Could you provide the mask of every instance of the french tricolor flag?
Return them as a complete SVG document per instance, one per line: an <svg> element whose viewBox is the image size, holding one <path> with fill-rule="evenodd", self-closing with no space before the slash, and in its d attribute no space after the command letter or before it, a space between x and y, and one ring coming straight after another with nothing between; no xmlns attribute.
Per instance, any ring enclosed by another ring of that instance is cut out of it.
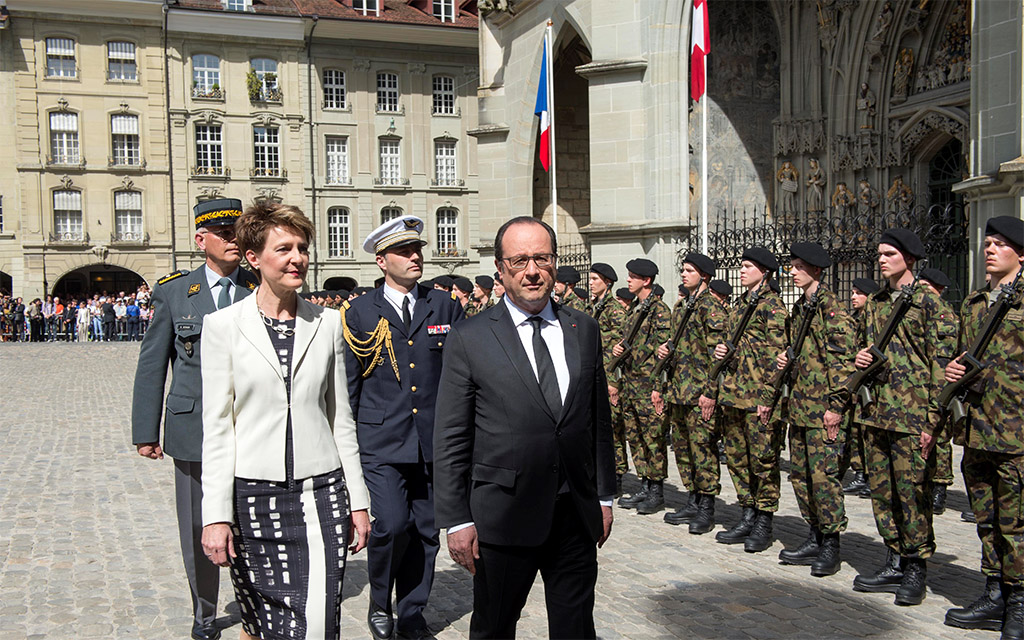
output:
<svg viewBox="0 0 1024 640"><path fill-rule="evenodd" d="M551 155L550 144L550 116L548 98L548 75L547 52L547 43L545 35L542 57L542 65L535 107L535 113L540 119L539 135L540 139L539 159L545 171L549 171Z"/></svg>

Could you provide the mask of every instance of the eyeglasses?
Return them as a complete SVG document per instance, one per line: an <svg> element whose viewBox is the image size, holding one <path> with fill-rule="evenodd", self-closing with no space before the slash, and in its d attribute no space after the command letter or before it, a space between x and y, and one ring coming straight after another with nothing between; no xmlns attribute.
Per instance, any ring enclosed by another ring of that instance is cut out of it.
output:
<svg viewBox="0 0 1024 640"><path fill-rule="evenodd" d="M218 229L210 228L205 228L204 232L210 234L214 235L227 242L233 241L236 237L234 226L226 226Z"/></svg>
<svg viewBox="0 0 1024 640"><path fill-rule="evenodd" d="M557 254L551 253L544 254L522 256L514 256L510 258L503 258L511 270L515 272L525 270L532 259L537 268L542 269L548 268L554 265L557 258Z"/></svg>

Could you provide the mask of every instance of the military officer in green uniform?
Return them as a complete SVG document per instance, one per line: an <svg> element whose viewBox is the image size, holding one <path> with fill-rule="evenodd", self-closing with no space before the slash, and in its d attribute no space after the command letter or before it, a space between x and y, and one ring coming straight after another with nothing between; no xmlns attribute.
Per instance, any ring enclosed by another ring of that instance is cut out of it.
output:
<svg viewBox="0 0 1024 640"><path fill-rule="evenodd" d="M483 275L477 275L474 280L474 284L471 298L474 304L475 309L473 315L495 305L491 297L491 292L494 288L495 282L491 276Z"/></svg>
<svg viewBox="0 0 1024 640"><path fill-rule="evenodd" d="M689 493L689 503L664 516L665 521L674 525L689 523L690 534L701 534L711 531L714 526L715 497L720 493L720 470L716 444L719 439L715 420L704 421L699 406L699 398L708 387L714 347L723 340L726 312L710 292L709 283L714 276L717 266L711 258L696 252L684 256L681 273L684 298L673 313L672 336L689 305L692 310L675 349L676 364L668 379L663 399L656 389L652 397L656 408L667 401L674 431L673 446L680 475ZM657 353L660 360L669 356L669 344L662 344Z"/></svg>
<svg viewBox="0 0 1024 640"><path fill-rule="evenodd" d="M591 265L589 284L593 302L586 311L597 320L601 334L603 349L603 361L605 366L607 380L612 381L612 372L608 370L608 364L612 357L612 350L620 336L626 317L626 311L616 299L611 288L617 280L617 273L609 264L597 262ZM625 430L618 389L609 382L609 392L612 416L613 436L617 482L617 495L621 495L622 478L628 471L628 463Z"/></svg>
<svg viewBox="0 0 1024 640"><path fill-rule="evenodd" d="M240 199L215 199L194 206L195 244L205 255L205 264L192 272L181 270L161 278L152 291L153 318L142 342L134 384L132 412L132 440L141 456L161 460L165 452L174 459L175 500L181 549L191 592L194 620L191 635L195 640L214 640L221 635L215 623L219 582L218 568L206 558L201 544L202 528L201 514L202 390L200 359L200 339L204 316L247 296L259 283L251 272L240 268L241 254L235 241L234 222L242 213ZM168 364L172 372L171 385L165 402L164 393ZM160 442L161 416L164 428L162 448Z"/></svg>
<svg viewBox="0 0 1024 640"><path fill-rule="evenodd" d="M660 300L654 299L627 356L623 359L620 368L621 378L617 387L625 424L626 433L637 474L641 480L641 490L619 499L619 507L636 508L639 513L648 514L655 513L664 507L663 483L667 475L665 417L654 408L651 398L654 387L652 375L655 364L655 350L669 338L670 309ZM653 293L654 279L658 273L658 266L648 259L638 258L627 262L627 288L639 301L629 314L620 334L620 339L626 339L626 332L641 312L642 305ZM621 341L614 345L612 353L616 358L626 351Z"/></svg>
<svg viewBox="0 0 1024 640"><path fill-rule="evenodd" d="M557 268L556 276L556 280L553 292L560 304L576 310L586 312L587 301L577 295L574 290L574 286L580 282L581 277L577 269L571 266L561 266Z"/></svg>
<svg viewBox="0 0 1024 640"><path fill-rule="evenodd" d="M854 591L896 592L895 603L904 606L921 604L926 594L926 560L936 551L932 523L932 481L936 458L928 455L933 444L932 430L937 423L939 411L937 399L943 383L944 372L937 362L941 347L939 322L943 309L941 301L928 286L917 286L913 292L912 305L885 351L888 360L872 389L873 401L859 409L857 417L864 430L867 474L876 526L888 550L887 563L872 575L860 574L854 580ZM913 265L925 255L924 245L914 233L905 229L889 229L881 234L878 250L880 270L888 283L870 299L864 311L867 344L875 343L897 303L901 288L914 284ZM874 357L867 348L857 353L855 364L859 370L871 365Z"/></svg>
<svg viewBox="0 0 1024 640"><path fill-rule="evenodd" d="M813 243L794 243L791 247L791 273L794 285L803 292L801 298L793 307L787 327L788 343L795 352L796 335L810 313L810 323L796 358L790 383L790 394L786 408L789 425L790 479L801 514L810 527L810 533L805 542L793 550L783 550L778 557L784 564L811 565L811 575L821 577L835 574L840 568L840 534L847 526L840 471L844 442L842 423L849 395L844 383L854 370L853 361L856 350L853 323L835 294L821 283L822 272L831 266L831 260L825 248ZM776 359L778 370L785 369L789 360L788 351L782 351Z"/></svg>
<svg viewBox="0 0 1024 640"><path fill-rule="evenodd" d="M844 461L840 474L841 478L849 467L854 472L853 479L843 487L844 494L870 498L870 492L864 470L864 447L862 434L859 424L853 419L854 405L848 405L848 415L846 421L846 441ZM852 319L854 323L857 349L859 350L867 347L864 336L865 331L863 310L869 297L879 290L877 282L868 278L855 278L852 283L850 301Z"/></svg>
<svg viewBox="0 0 1024 640"><path fill-rule="evenodd" d="M981 570L986 579L985 591L978 600L966 607L947 611L945 624L961 628L1002 630L1001 640L1021 640L1024 636L1024 518L1024 414L1020 400L1024 393L1024 305L1018 295L981 358L988 366L968 400L972 406L967 420L962 468L981 543ZM984 243L985 267L990 283L966 297L961 307L958 353L963 353L973 344L991 304L995 302L1002 287L1010 285L1024 262L1024 222L1014 217L1000 216L987 221ZM964 375L966 368L957 358L945 368L945 381L954 383Z"/></svg>

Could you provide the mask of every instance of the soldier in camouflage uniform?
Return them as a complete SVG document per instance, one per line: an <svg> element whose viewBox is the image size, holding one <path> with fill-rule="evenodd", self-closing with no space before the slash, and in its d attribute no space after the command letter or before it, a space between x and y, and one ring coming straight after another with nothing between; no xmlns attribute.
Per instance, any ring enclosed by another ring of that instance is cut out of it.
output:
<svg viewBox="0 0 1024 640"><path fill-rule="evenodd" d="M468 317L478 311L475 306L471 298L473 287L472 282L467 278L459 276L453 279L452 288L451 290L463 311L464 316Z"/></svg>
<svg viewBox="0 0 1024 640"><path fill-rule="evenodd" d="M683 287L686 297L673 314L672 336L689 303L693 309L675 349L676 363L667 380L664 399L668 404L674 428L673 443L679 470L690 497L688 504L665 516L665 521L674 525L689 523L690 534L703 534L713 529L715 497L721 490L719 465L716 444L719 438L714 420L704 421L697 401L709 384L708 376L712 366L711 354L717 344L722 341L726 313L707 288L717 266L713 260L699 253L691 253L684 257L682 272ZM663 344L658 351L658 358L663 359L669 355L668 344ZM652 398L657 408L662 399L656 391Z"/></svg>
<svg viewBox="0 0 1024 640"><path fill-rule="evenodd" d="M932 523L932 482L935 458L927 455L932 444L932 431L939 415L937 397L943 383L943 373L937 359L941 346L938 329L943 308L940 299L927 286L917 286L912 297L913 304L885 351L888 361L873 384L873 401L858 411L857 418L864 428L867 474L877 529L888 549L887 563L873 575L858 574L854 582L854 591L896 592L895 604L907 606L922 603L926 592L926 561L935 551ZM869 344L875 344L897 303L900 289L913 283L912 266L926 254L923 244L913 232L903 229L889 229L881 235L878 249L881 272L889 283L871 298L865 309L866 338ZM873 358L869 349L857 353L856 365L860 370L871 365Z"/></svg>
<svg viewBox="0 0 1024 640"><path fill-rule="evenodd" d="M488 308L495 306L490 297L490 293L494 286L494 280L490 276L482 275L478 275L474 280L470 297L469 302L464 308L464 312L467 317L475 315Z"/></svg>
<svg viewBox="0 0 1024 640"><path fill-rule="evenodd" d="M590 266L589 285L594 301L587 312L597 319L602 338L606 376L609 381L609 391L612 414L613 436L617 482L617 494L621 495L622 478L628 471L628 463L624 422L617 388L612 383L614 379L607 366L612 357L611 351L619 338L626 320L626 311L615 298L611 288L617 280L617 274L610 265L603 263L595 263Z"/></svg>
<svg viewBox="0 0 1024 640"><path fill-rule="evenodd" d="M1018 296L980 359L988 365L966 399L972 406L967 422L962 468L982 545L981 570L986 578L985 593L969 607L948 610L944 623L960 628L1002 630L1002 640L1019 640L1024 637L1024 518L1024 414L1021 409L1021 398L1024 393L1024 306ZM986 269L991 282L967 297L961 308L958 352L965 352L974 342L991 304L995 302L1000 288L1011 283L1024 262L1024 222L1008 215L988 220L984 248ZM959 380L967 370L958 359L947 364L945 378L949 383Z"/></svg>
<svg viewBox="0 0 1024 640"><path fill-rule="evenodd" d="M587 301L579 297L574 291L574 286L580 281L581 277L577 269L571 266L561 266L557 269L555 286L553 291L556 298L561 305L580 311L586 312Z"/></svg>
<svg viewBox="0 0 1024 640"><path fill-rule="evenodd" d="M783 435L780 423L769 423L768 416L772 395L771 383L777 354L784 348L786 311L780 296L770 288L772 275L778 270L778 262L771 252L761 247L752 247L743 252L740 273L741 283L746 289L731 312L727 326L730 332L738 325L751 297L757 295L756 307L745 332L736 345L736 353L720 380L710 380L705 394L699 401L704 418L710 420L717 405L721 406L721 420L726 460L742 511L741 520L733 527L716 535L716 541L725 544L744 544L744 550L753 554L771 547L773 514L778 508L780 485L779 457ZM714 356L716 360L724 359L728 351L724 342L716 346Z"/></svg>
<svg viewBox="0 0 1024 640"><path fill-rule="evenodd" d="M824 247L811 243L794 243L791 248L791 273L794 285L803 291L803 297L794 305L787 327L789 346L795 350L794 342L807 314L811 313L810 325L796 358L790 381L791 388L785 412L790 425L790 480L802 515L810 527L810 533L805 542L793 550L783 550L778 557L784 564L811 565L811 575L819 577L836 574L840 568L840 533L846 529L847 523L840 471L840 464L844 448L843 415L850 396L843 383L854 372L853 359L856 351L853 322L843 308L837 296L820 282L823 271L832 265L830 258ZM780 371L788 364L788 354L785 350L776 359ZM813 300L813 310L804 306Z"/></svg>
<svg viewBox="0 0 1024 640"><path fill-rule="evenodd" d="M846 428L846 442L844 459L840 472L840 477L844 476L848 468L853 470L854 475L850 482L843 487L844 494L870 498L870 492L864 470L864 444L860 425L853 419L854 405L849 403L845 420ZM870 295L876 293L880 288L875 281L867 278L856 278L852 283L850 303L852 311L851 315L855 328L856 345L858 350L866 348L864 317L863 310Z"/></svg>
<svg viewBox="0 0 1024 640"><path fill-rule="evenodd" d="M665 418L654 409L651 397L654 387L651 377L655 363L655 350L669 338L670 309L663 302L653 297L649 312L634 340L629 353L621 362L619 369L621 376L617 387L625 425L627 440L631 449L634 465L641 480L641 491L620 498L619 507L637 509L639 513L648 514L657 512L664 506L663 485L667 472ZM637 296L638 303L629 314L619 335L621 340L626 338L628 329L638 317L643 304L652 295L653 281L658 272L658 266L646 259L634 259L627 263L627 284L629 291ZM625 352L621 341L614 345L612 353L616 358Z"/></svg>

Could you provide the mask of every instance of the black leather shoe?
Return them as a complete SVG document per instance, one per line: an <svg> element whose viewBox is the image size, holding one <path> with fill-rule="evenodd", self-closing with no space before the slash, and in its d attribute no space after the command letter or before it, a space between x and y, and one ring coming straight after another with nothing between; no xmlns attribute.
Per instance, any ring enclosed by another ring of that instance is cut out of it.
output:
<svg viewBox="0 0 1024 640"><path fill-rule="evenodd" d="M653 514L663 509L664 505L663 480L655 481L649 481L648 494L644 500L638 503L636 507L638 514L645 515Z"/></svg>
<svg viewBox="0 0 1024 640"><path fill-rule="evenodd" d="M779 555L779 559L783 564L807 566L812 564L819 554L822 537L822 533L816 527L811 527L808 537L802 544L792 551L783 548Z"/></svg>
<svg viewBox="0 0 1024 640"><path fill-rule="evenodd" d="M744 542L744 551L748 553L756 553L761 552L769 548L773 542L773 513L759 510L753 527Z"/></svg>
<svg viewBox="0 0 1024 640"><path fill-rule="evenodd" d="M389 640L394 635L394 620L392 614L377 606L371 599L367 619L369 629L372 637L382 640Z"/></svg>
<svg viewBox="0 0 1024 640"><path fill-rule="evenodd" d="M889 549L885 565L871 576L859 575L854 578L853 590L860 592L889 592L894 593L898 590L904 575L900 556Z"/></svg>
<svg viewBox="0 0 1024 640"><path fill-rule="evenodd" d="M637 491L628 496L619 497L618 506L621 508L632 509L645 500L647 496L649 488L649 480L644 477L641 481L641 488Z"/></svg>
<svg viewBox="0 0 1024 640"><path fill-rule="evenodd" d="M986 578L986 585L984 593L974 602L966 607L950 609L946 612L944 624L948 626L966 629L981 629L995 631L1001 630L1003 626L1005 606L1005 601L1003 593L1003 586L998 577L990 577Z"/></svg>
<svg viewBox="0 0 1024 640"><path fill-rule="evenodd" d="M1024 588L1018 585L1012 587L1006 600L1006 605L1001 635L1000 640L1020 640L1024 639Z"/></svg>
<svg viewBox="0 0 1024 640"><path fill-rule="evenodd" d="M397 638L401 640L426 640L434 637L427 628L419 628L421 629L405 630L399 630L397 633Z"/></svg>
<svg viewBox="0 0 1024 640"><path fill-rule="evenodd" d="M912 606L921 604L925 598L926 592L926 560L919 558L908 558L904 570L904 576L897 590L894 602L900 606Z"/></svg>
<svg viewBox="0 0 1024 640"><path fill-rule="evenodd" d="M217 640L221 637L221 633L220 629L216 627L214 623L205 624L205 625L198 622L194 622L190 637L194 640Z"/></svg>
<svg viewBox="0 0 1024 640"><path fill-rule="evenodd" d="M678 525L688 523L696 515L698 507L698 494L692 490L689 495L687 504L673 512L664 514L664 521L673 525Z"/></svg>
<svg viewBox="0 0 1024 640"><path fill-rule="evenodd" d="M757 512L753 507L744 507L742 513L741 520L731 528L727 530L718 532L715 538L717 542L724 544L738 544L743 543L753 527Z"/></svg>
<svg viewBox="0 0 1024 640"><path fill-rule="evenodd" d="M864 473L860 471L856 471L853 478L847 485L842 488L843 493L848 495L853 494L857 494L867 487L867 482Z"/></svg>
<svg viewBox="0 0 1024 640"><path fill-rule="evenodd" d="M946 510L947 489L947 485L935 484L933 490L933 515L941 515Z"/></svg>
<svg viewBox="0 0 1024 640"><path fill-rule="evenodd" d="M698 506L696 515L689 521L689 534L700 535L711 531L715 525L715 496L708 494L697 494Z"/></svg>
<svg viewBox="0 0 1024 640"><path fill-rule="evenodd" d="M811 575L817 577L823 577L833 575L839 571L841 567L840 542L840 533L832 533L830 534L824 534L820 547L819 556L811 563Z"/></svg>

